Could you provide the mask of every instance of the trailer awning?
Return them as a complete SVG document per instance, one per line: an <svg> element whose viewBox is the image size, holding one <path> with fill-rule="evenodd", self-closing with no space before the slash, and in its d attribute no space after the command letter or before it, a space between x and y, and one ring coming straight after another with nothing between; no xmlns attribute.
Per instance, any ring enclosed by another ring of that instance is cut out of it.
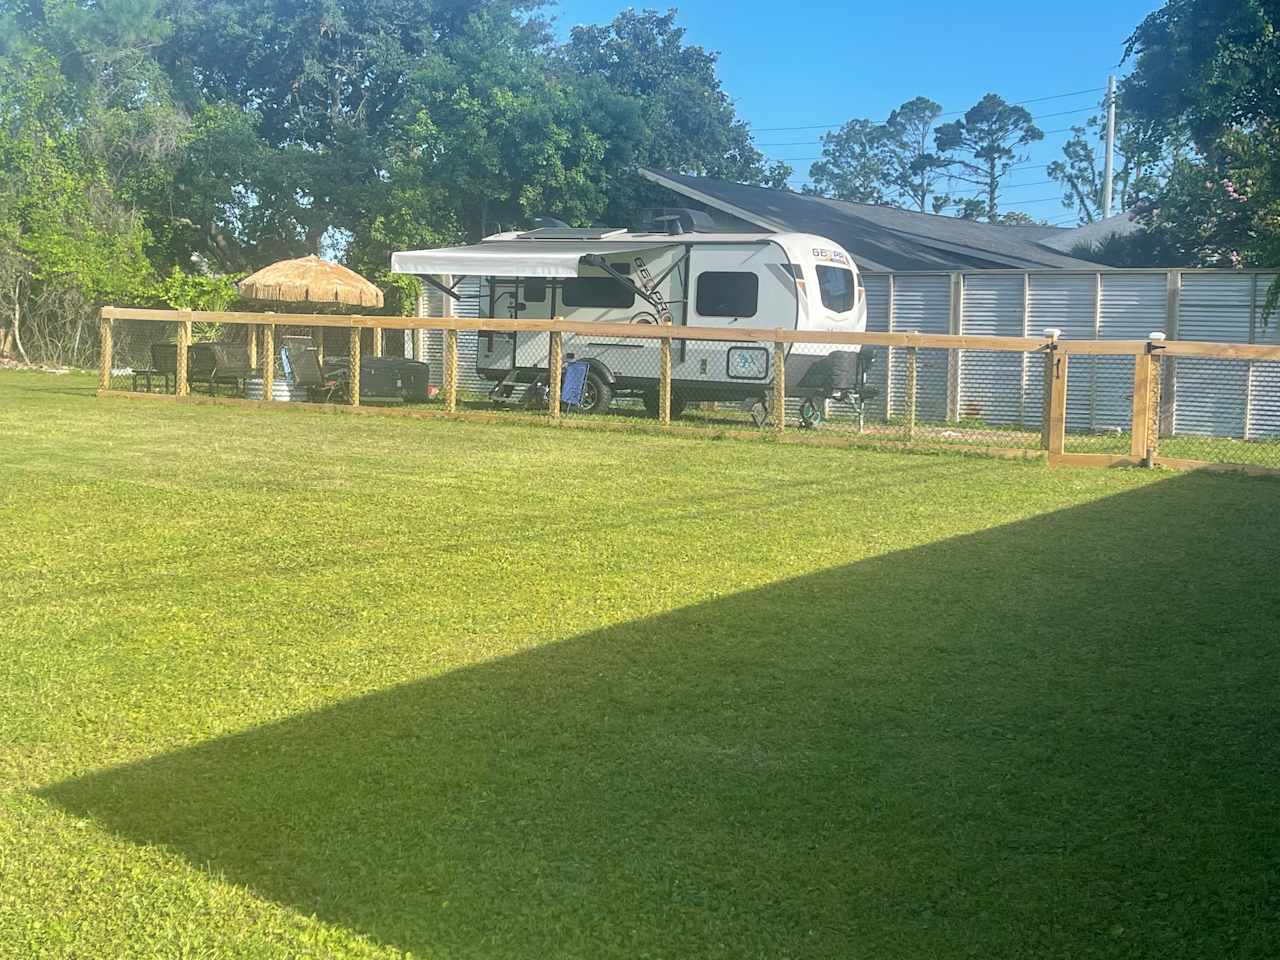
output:
<svg viewBox="0 0 1280 960"><path fill-rule="evenodd" d="M486 276L566 278L578 277L581 258L592 254L623 259L639 251L652 251L677 244L656 238L652 241L622 240L615 241L539 240L497 240L466 246L414 251L400 251L392 254L392 272L421 275Z"/></svg>

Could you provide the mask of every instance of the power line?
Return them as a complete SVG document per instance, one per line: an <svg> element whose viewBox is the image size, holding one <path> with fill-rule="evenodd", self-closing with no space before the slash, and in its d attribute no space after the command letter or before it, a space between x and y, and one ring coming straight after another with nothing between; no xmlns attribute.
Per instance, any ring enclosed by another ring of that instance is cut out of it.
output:
<svg viewBox="0 0 1280 960"><path fill-rule="evenodd" d="M1032 117L1032 120L1045 119L1095 111L1096 104L1076 109L1041 115ZM759 147L800 146L821 144L822 140L815 140L780 142L760 143L755 145ZM1046 135L1050 133L1063 132L1060 130L1046 131ZM811 129L807 128L793 128L795 129ZM842 124L831 126L842 126ZM1073 127L1064 129L1075 129ZM827 127L822 129L831 129Z"/></svg>
<svg viewBox="0 0 1280 960"><path fill-rule="evenodd" d="M1104 91L1106 87L1100 87L1013 102L1013 105L1024 105L1058 99L1061 99ZM844 121L833 123L763 128L755 128L755 132L777 132L794 130L829 129L843 125ZM962 115L967 112L966 110L943 112L938 116L955 116ZM1048 117L1062 114L1049 114ZM1085 109L1094 109L1090 108L1081 108L1081 112Z"/></svg>

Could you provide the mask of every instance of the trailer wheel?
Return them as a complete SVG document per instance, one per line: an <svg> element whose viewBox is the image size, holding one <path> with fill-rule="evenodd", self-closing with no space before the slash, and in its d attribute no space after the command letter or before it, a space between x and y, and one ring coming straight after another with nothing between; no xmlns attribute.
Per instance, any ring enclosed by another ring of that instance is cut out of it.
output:
<svg viewBox="0 0 1280 960"><path fill-rule="evenodd" d="M646 390L643 395L643 405L648 415L655 418L659 417L659 398L656 390ZM686 409L686 400L673 394L670 401L670 414L672 419L678 419Z"/></svg>
<svg viewBox="0 0 1280 960"><path fill-rule="evenodd" d="M605 413L608 409L612 400L612 391L607 382L595 371L589 370L586 376L582 392L580 409L587 413Z"/></svg>

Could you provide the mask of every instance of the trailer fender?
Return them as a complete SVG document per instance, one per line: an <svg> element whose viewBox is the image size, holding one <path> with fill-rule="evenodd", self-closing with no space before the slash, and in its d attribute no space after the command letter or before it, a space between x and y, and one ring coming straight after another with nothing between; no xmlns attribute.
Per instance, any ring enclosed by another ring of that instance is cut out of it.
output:
<svg viewBox="0 0 1280 960"><path fill-rule="evenodd" d="M578 357L577 360L581 360L587 363L590 370L595 373L606 383L611 387L616 384L616 378L613 372L607 365L597 358L593 357Z"/></svg>

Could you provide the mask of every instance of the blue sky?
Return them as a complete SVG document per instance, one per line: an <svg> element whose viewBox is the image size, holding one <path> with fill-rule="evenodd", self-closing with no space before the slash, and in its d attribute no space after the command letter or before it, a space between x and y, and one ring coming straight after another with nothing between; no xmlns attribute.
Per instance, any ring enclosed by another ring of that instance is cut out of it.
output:
<svg viewBox="0 0 1280 960"><path fill-rule="evenodd" d="M882 119L898 104L919 94L929 96L949 111L962 111L990 91L1014 101L1056 97L1027 105L1048 136L1031 150L1031 163L1010 172L1003 209L1017 209L1043 220L1074 222L1059 200L1057 185L1045 182L1044 166L1058 155L1070 132L1058 132L1089 117L1086 108L1102 99L1101 90L1063 98L1058 95L1104 87L1108 73L1124 74L1120 62L1125 39L1144 16L1160 6L1158 0L1083 0L1069 5L1003 0L976 5L919 0L909 3L795 5L757 0L687 0L677 6L688 40L720 53L720 77L740 112L756 132L756 143L769 158L789 159L797 174L794 185L803 183L812 159L819 156L821 129L768 129L817 126L859 117ZM574 24L608 21L625 4L564 0L549 12L563 35Z"/></svg>

